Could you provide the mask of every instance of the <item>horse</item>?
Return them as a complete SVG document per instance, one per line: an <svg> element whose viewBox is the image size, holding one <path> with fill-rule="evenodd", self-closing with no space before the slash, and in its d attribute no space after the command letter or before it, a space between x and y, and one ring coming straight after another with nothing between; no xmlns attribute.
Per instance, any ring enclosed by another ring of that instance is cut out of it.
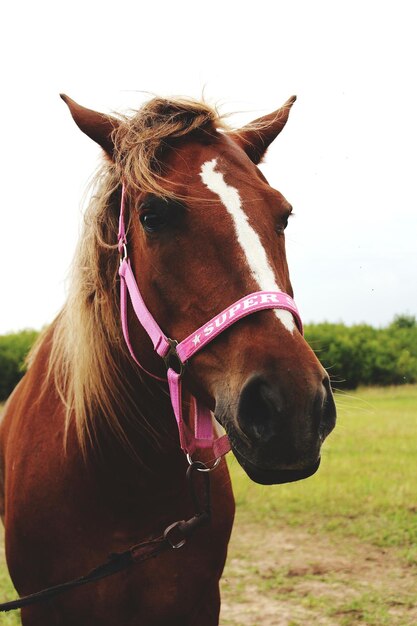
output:
<svg viewBox="0 0 417 626"><path fill-rule="evenodd" d="M31 352L27 371L6 404L0 430L1 515L5 526L6 555L10 576L20 596L81 576L106 558L159 533L172 522L192 515L196 504L187 486L186 467L211 470L211 520L187 541L174 541L171 549L104 580L21 610L23 626L195 626L217 626L220 606L219 581L224 567L234 516L234 498L224 454L229 446L250 479L261 484L277 484L307 478L319 468L321 444L335 425L336 412L328 375L303 337L287 266L284 232L293 208L281 193L270 186L258 167L270 144L285 127L295 96L274 112L234 130L213 106L191 99L154 97L131 115L106 115L81 106L66 95L61 95L79 129L102 148L103 159L86 212L65 305ZM164 354L157 350L135 307L135 297L143 299L144 310L168 343ZM193 435L199 409L215 430L213 435ZM176 383L183 382L182 394L173 402L166 382L167 368ZM188 359L180 358L179 348L188 336ZM126 295L127 271L138 289ZM186 431L192 449L180 440Z"/></svg>

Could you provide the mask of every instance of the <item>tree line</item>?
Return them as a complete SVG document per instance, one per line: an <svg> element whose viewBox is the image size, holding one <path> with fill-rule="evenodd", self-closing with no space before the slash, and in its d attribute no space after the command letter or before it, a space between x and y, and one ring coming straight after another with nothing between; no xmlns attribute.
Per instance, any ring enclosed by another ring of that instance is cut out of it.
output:
<svg viewBox="0 0 417 626"><path fill-rule="evenodd" d="M417 319L410 315L397 315L389 326L376 328L366 324L347 326L341 323L330 323L308 324L305 328L305 337L330 375L333 386L337 389L353 389L360 385L397 385L417 382ZM0 402L5 400L24 374L26 356L38 336L38 330L24 330L17 333L11 333L0 336Z"/></svg>
<svg viewBox="0 0 417 626"><path fill-rule="evenodd" d="M378 386L397 385L417 382L417 319L412 315L397 315L389 325L383 328L375 328L366 324L347 326L343 324L320 323L308 325L305 330L307 340L328 372L335 388L354 389L360 385L369 386L374 385Z"/></svg>

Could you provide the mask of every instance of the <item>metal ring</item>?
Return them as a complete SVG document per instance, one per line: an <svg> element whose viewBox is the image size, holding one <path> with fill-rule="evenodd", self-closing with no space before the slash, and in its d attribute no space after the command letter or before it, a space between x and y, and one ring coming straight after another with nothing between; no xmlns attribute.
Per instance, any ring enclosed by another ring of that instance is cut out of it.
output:
<svg viewBox="0 0 417 626"><path fill-rule="evenodd" d="M196 467L197 471L204 472L210 472L216 469L216 468L219 464L222 458L223 457L220 457L216 458L211 467L206 466L206 464L200 461L196 462L192 460L191 455L188 453L186 454L187 460L190 466L194 463L198 463L204 466L205 467Z"/></svg>
<svg viewBox="0 0 417 626"><path fill-rule="evenodd" d="M126 260L128 256L126 244L122 244L122 248L120 250L120 265ZM122 254L122 249L123 251L123 257Z"/></svg>
<svg viewBox="0 0 417 626"><path fill-rule="evenodd" d="M176 528L178 528L181 523L181 522L178 521L173 523L166 528L164 532L164 539L167 540L170 545L173 549L178 549L182 547L186 544L186 538L184 537L177 542L176 543L172 540L170 538L170 532Z"/></svg>
<svg viewBox="0 0 417 626"><path fill-rule="evenodd" d="M163 358L164 362L167 369L172 369L178 374L182 377L185 370L185 363L182 362L177 352L178 341L168 338L167 339L169 346L167 354Z"/></svg>

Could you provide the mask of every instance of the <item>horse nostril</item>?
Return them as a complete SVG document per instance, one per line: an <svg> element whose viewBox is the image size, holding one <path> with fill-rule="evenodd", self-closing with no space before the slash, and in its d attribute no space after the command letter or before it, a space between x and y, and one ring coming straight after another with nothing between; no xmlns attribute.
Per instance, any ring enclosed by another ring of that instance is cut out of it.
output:
<svg viewBox="0 0 417 626"><path fill-rule="evenodd" d="M271 384L268 379L260 375L255 375L248 380L242 389L239 400L237 417L240 428L250 441L265 445L284 446L287 452L300 445L304 446L309 442L322 442L335 426L336 411L329 381L327 377L316 387L305 388L305 394L285 397L278 384Z"/></svg>
<svg viewBox="0 0 417 626"><path fill-rule="evenodd" d="M322 383L324 390L324 398L322 406L320 423L319 428L319 435L323 441L333 429L336 422L336 408L330 383L327 374Z"/></svg>
<svg viewBox="0 0 417 626"><path fill-rule="evenodd" d="M238 417L241 429L251 439L268 439L276 434L279 427L279 421L277 417L283 409L283 401L277 389L270 386L265 379L260 376L256 376L248 381L242 390L239 401L239 408Z"/></svg>

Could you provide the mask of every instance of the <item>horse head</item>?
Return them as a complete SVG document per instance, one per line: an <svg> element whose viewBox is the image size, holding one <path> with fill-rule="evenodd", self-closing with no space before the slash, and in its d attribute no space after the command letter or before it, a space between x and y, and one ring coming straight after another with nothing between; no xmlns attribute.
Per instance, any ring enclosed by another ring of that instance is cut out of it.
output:
<svg viewBox="0 0 417 626"><path fill-rule="evenodd" d="M154 99L140 110L136 116L120 120L85 108L64 96L78 127L103 148L117 175L116 197L120 198L120 185L125 184L128 221L128 245L132 268L147 307L167 336L181 340L212 318L217 326L227 329L187 363L183 381L190 392L206 404L226 431L236 458L253 481L265 484L288 482L312 475L319 466L321 445L335 425L335 408L328 376L304 338L290 311L279 309L259 311L228 327L228 320L218 313L243 297L258 291L281 291L293 296L285 250L285 230L292 207L280 192L270 186L258 167L268 147L284 127L295 98L289 99L281 108L237 131L228 130L214 110L203 104L190 101ZM162 376L161 361L154 352L149 338L135 318L130 316L131 341L141 363L150 371Z"/></svg>

